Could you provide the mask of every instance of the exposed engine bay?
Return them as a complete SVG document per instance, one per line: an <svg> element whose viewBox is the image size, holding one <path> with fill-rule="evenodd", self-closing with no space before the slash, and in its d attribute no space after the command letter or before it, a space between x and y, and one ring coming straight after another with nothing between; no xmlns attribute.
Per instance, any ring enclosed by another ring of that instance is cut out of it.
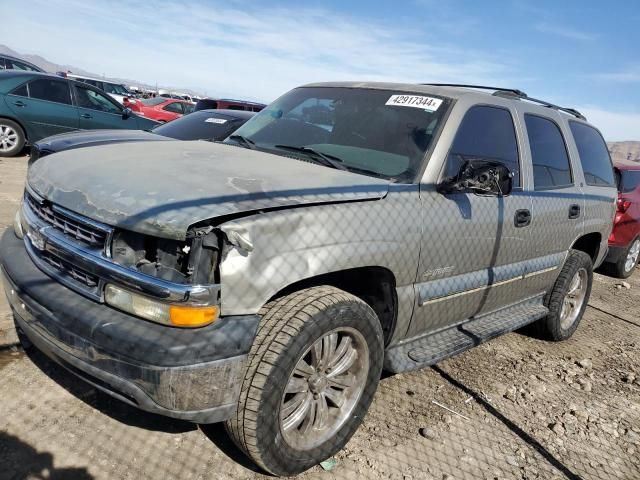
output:
<svg viewBox="0 0 640 480"><path fill-rule="evenodd" d="M176 283L187 284L208 284L218 282L217 266L221 247L219 238L212 226L189 229L186 241L159 238L123 230L119 230L114 234L112 244L112 258L118 264L161 279Z"/></svg>

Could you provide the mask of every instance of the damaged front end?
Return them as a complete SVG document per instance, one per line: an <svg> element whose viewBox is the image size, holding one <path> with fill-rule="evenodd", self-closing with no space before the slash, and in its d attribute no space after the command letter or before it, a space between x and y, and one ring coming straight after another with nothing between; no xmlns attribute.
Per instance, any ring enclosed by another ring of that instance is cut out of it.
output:
<svg viewBox="0 0 640 480"><path fill-rule="evenodd" d="M220 291L217 270L220 248L218 237L211 226L195 227L189 230L184 240L164 239L115 228L78 215L41 197L28 187L23 202L20 222L25 236L25 246L35 264L61 283L85 296L110 305L132 315L166 325L184 327L198 327L214 322L219 316Z"/></svg>
<svg viewBox="0 0 640 480"><path fill-rule="evenodd" d="M218 283L216 268L220 251L220 242L216 234L211 226L189 229L185 241L159 238L128 231L120 230L116 231L112 239L111 253L113 260L118 264L167 281L183 284L201 284Z"/></svg>

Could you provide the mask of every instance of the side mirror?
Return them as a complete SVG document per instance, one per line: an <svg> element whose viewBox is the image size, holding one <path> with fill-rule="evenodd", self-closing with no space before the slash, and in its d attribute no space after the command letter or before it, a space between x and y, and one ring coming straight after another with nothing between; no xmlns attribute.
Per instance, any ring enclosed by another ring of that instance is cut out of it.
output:
<svg viewBox="0 0 640 480"><path fill-rule="evenodd" d="M122 118L125 119L129 118L132 114L132 109L127 107L125 107L122 111Z"/></svg>
<svg viewBox="0 0 640 480"><path fill-rule="evenodd" d="M513 174L504 164L489 160L475 159L477 160L466 160L462 165L457 175L444 180L437 188L440 193L457 193L471 192L479 195L502 196L508 195L512 192L513 186Z"/></svg>

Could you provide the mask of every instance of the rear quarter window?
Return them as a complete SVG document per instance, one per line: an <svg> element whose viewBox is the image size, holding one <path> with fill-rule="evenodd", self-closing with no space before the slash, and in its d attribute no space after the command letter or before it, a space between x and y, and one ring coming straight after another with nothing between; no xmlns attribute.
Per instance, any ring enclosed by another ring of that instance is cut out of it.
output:
<svg viewBox="0 0 640 480"><path fill-rule="evenodd" d="M616 187L615 182L613 168L610 156L605 142L600 133L594 128L588 125L574 121L569 121L570 126L578 151L580 160L583 170L586 184L592 186L605 186Z"/></svg>

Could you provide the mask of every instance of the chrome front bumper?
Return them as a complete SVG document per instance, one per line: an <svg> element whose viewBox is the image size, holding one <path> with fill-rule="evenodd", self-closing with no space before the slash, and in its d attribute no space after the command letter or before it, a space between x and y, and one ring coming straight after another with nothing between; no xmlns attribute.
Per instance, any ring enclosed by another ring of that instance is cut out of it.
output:
<svg viewBox="0 0 640 480"><path fill-rule="evenodd" d="M49 277L38 268L27 253L25 243L9 229L0 238L0 275L18 327L36 347L72 373L112 396L146 411L200 423L211 423L226 420L235 410L248 353L252 345L259 320L257 316L222 317L211 325L196 329L172 328L139 319L82 296Z"/></svg>

